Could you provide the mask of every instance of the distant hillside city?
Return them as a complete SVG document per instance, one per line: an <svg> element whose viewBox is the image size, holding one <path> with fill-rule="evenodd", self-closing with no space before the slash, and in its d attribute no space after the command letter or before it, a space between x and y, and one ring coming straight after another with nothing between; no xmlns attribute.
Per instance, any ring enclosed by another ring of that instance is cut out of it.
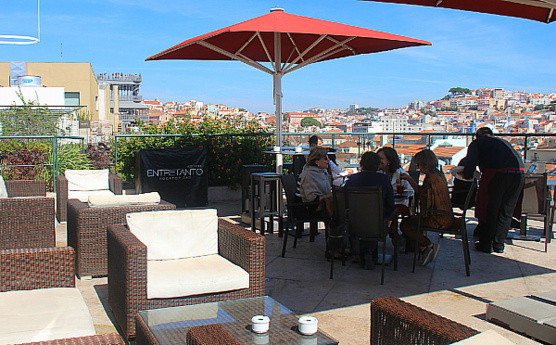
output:
<svg viewBox="0 0 556 345"><path fill-rule="evenodd" d="M500 132L509 133L547 133L554 132L556 94L529 93L521 91L511 91L500 88L483 88L472 90L460 87L450 88L447 95L440 99L429 101L413 101L403 108L381 108L363 107L356 104L349 105L346 109L331 109L313 108L296 112L285 112L284 131L288 132L359 133L375 133L384 132L407 133L427 131L437 131L457 133L471 133L479 126L488 125ZM272 127L276 124L274 114L250 112L242 108L235 108L222 104L207 104L194 100L182 103L174 102L162 102L157 99L141 101L148 107L148 120L154 123L162 123L174 118L188 118L192 120L201 120L204 116L225 117L235 117L239 116L248 120L255 120L266 126Z"/></svg>
<svg viewBox="0 0 556 345"><path fill-rule="evenodd" d="M109 140L114 133L136 132L138 122L164 123L173 118L185 118L196 121L208 116L223 118L232 117L256 121L274 131L276 120L274 113L251 112L244 108L220 104L211 104L198 100L183 102L162 102L158 100L144 100L140 90L143 80L142 75L116 72L95 74L90 63L57 63L12 61L0 63L0 109L8 109L14 105L24 106L23 99L29 104L48 106L63 115L65 134L86 136L92 142ZM475 90L454 86L438 99L425 101L421 100L412 101L404 107L375 108L370 105L352 104L343 109L312 108L284 113L284 133L405 133L434 132L470 133L480 126L489 125L501 133L554 133L556 93L545 94L506 90L502 88L480 88Z"/></svg>

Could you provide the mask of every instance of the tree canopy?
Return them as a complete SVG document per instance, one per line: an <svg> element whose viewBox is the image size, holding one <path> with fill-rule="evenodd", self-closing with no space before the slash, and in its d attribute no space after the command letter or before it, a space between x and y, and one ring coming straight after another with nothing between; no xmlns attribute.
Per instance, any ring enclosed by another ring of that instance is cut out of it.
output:
<svg viewBox="0 0 556 345"><path fill-rule="evenodd" d="M453 88L449 89L449 92L453 94L470 94L471 92L471 90L467 88L459 87L451 87Z"/></svg>
<svg viewBox="0 0 556 345"><path fill-rule="evenodd" d="M380 111L380 109L379 108L369 107L361 107L353 110L349 110L347 113L347 115L371 115L376 112Z"/></svg>
<svg viewBox="0 0 556 345"><path fill-rule="evenodd" d="M321 122L312 117L306 117L301 120L300 125L304 127L316 126L320 128L324 127L323 126Z"/></svg>

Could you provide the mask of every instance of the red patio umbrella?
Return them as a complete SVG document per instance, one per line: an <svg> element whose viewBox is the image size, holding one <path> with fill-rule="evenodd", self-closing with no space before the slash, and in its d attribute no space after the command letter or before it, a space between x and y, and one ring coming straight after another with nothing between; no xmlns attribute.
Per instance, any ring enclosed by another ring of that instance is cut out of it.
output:
<svg viewBox="0 0 556 345"><path fill-rule="evenodd" d="M267 14L218 30L187 40L148 58L146 60L183 59L194 60L238 60L273 76L277 139L276 145L282 147L282 101L281 80L282 76L311 63L355 55L379 52L412 46L431 45L429 42L392 34L286 13L283 9L275 8ZM281 169L281 154L277 158L277 170ZM270 66L262 65L269 62Z"/></svg>
<svg viewBox="0 0 556 345"><path fill-rule="evenodd" d="M365 1L374 1L379 2L439 7L462 10L501 15L529 19L549 23L556 20L556 0L362 0Z"/></svg>

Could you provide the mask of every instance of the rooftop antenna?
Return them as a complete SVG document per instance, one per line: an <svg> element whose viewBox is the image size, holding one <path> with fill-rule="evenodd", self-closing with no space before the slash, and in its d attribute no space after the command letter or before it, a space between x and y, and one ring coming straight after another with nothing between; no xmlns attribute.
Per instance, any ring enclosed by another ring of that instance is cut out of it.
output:
<svg viewBox="0 0 556 345"><path fill-rule="evenodd" d="M4 34L0 34L0 44L26 45L31 44L35 44L40 42L40 0L37 0L37 36L24 35Z"/></svg>

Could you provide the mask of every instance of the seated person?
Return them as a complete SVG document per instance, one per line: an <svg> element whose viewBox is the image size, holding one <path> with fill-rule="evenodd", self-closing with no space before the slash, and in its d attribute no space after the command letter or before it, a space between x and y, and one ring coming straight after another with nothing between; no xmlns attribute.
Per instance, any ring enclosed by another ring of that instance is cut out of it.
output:
<svg viewBox="0 0 556 345"><path fill-rule="evenodd" d="M400 161L399 156L397 152L394 148L390 147L383 147L377 151L377 152L381 159L379 167L379 171L385 174L389 179L392 185L392 187L396 192L396 186L401 185L404 191L408 192L408 193L413 196L414 190L410 183L406 180L401 178L401 175L408 174L402 169ZM406 206L403 213L408 213L407 207L409 204L409 199L405 199L400 201L400 206L405 205Z"/></svg>
<svg viewBox="0 0 556 345"><path fill-rule="evenodd" d="M377 186L382 187L383 209L385 219L395 214L394 195L392 186L387 176L384 174L377 172L381 161L380 156L376 153L369 151L363 154L360 161L361 172L351 175L346 182L344 188L356 187ZM372 268L373 262L373 258L376 259L378 254L376 241L370 242L361 242L358 246L352 242L352 254L358 254L364 268Z"/></svg>
<svg viewBox="0 0 556 345"><path fill-rule="evenodd" d="M389 179L393 189L396 193L398 186L407 193L408 197L401 197L395 198L395 202L397 210L396 216L391 224L390 233L392 237L394 233L398 232L398 222L397 215L410 215L409 205L410 199L414 194L414 190L408 180L401 178L401 175L407 174L401 166L399 156L396 150L391 147L383 147L377 151L377 152L381 159L379 167L379 171L385 174Z"/></svg>
<svg viewBox="0 0 556 345"><path fill-rule="evenodd" d="M425 177L421 186L407 174L401 176L401 178L408 180L416 192L419 203L421 209L433 209L452 212L452 207L447 182L444 174L438 168L438 160L434 152L428 149L423 149L414 156L414 160L421 172ZM436 243L433 244L425 235L418 236L417 228L418 222L418 214L402 219L400 226L403 235L409 240L408 245L414 245L419 238L416 249L422 252L422 265L426 265L435 259L440 246ZM422 226L441 229L448 228L453 225L454 221L453 215L449 214L426 212L421 213L421 222Z"/></svg>
<svg viewBox="0 0 556 345"><path fill-rule="evenodd" d="M326 204L326 209L330 214L332 211L332 189L330 176L327 171L329 160L327 153L329 149L319 146L311 148L307 161L298 179L298 186L296 195L304 202L324 201ZM315 211L319 211L319 209L315 207Z"/></svg>
<svg viewBox="0 0 556 345"><path fill-rule="evenodd" d="M338 167L334 161L335 157L328 157L330 158L329 162L328 171L332 177L333 185L337 186L341 186L344 182L344 178L348 175L348 172L342 170ZM309 143L310 147L322 146L322 138L317 135L312 135L309 139ZM333 150L332 148L327 150Z"/></svg>

